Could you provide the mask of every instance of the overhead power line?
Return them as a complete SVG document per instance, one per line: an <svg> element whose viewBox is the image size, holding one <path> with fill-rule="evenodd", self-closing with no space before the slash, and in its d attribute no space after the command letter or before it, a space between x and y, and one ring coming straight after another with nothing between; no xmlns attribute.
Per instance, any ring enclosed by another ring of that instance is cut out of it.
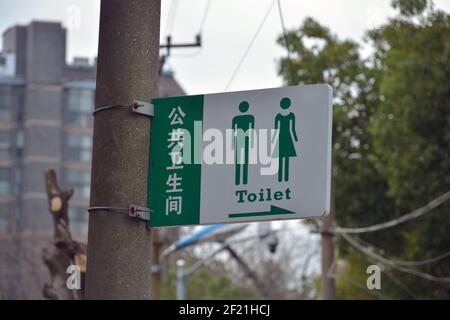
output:
<svg viewBox="0 0 450 320"><path fill-rule="evenodd" d="M291 56L289 43L286 29L280 0L277 0L278 9L282 28L283 36L287 52L287 57L289 65L292 75L296 74L295 73L295 71L293 63L291 59Z"/></svg>
<svg viewBox="0 0 450 320"><path fill-rule="evenodd" d="M450 191L447 192L436 198L431 201L425 205L413 211L398 218L382 223L366 227L350 228L337 227L333 230L337 233L345 234L343 233L354 234L372 232L390 228L419 217L429 212L433 209L439 206L445 202L450 199Z"/></svg>
<svg viewBox="0 0 450 320"><path fill-rule="evenodd" d="M396 277L390 274L392 273L389 272L384 273L388 276L394 284L405 292L412 297L413 300L415 300L419 299L417 295L407 286Z"/></svg>
<svg viewBox="0 0 450 320"><path fill-rule="evenodd" d="M224 91L228 91L228 89L233 81L236 75L241 67L251 48L253 44L260 32L266 21L268 17L271 12L276 0L273 0L265 14L255 33L249 43L246 49L237 66L233 72L226 86Z"/></svg>
<svg viewBox="0 0 450 320"><path fill-rule="evenodd" d="M176 14L178 2L178 0L172 0L170 6L165 29L166 35L171 35L173 31Z"/></svg>
<svg viewBox="0 0 450 320"><path fill-rule="evenodd" d="M411 261L397 260L390 258L385 258L398 265L403 266L409 267L420 266L437 262L449 257L450 257L450 251L447 251L447 252L431 258L421 260ZM384 250L380 248L375 246L368 242L362 239L359 239L359 242L365 246L365 247L370 249L373 253L375 248L379 252L384 252Z"/></svg>
<svg viewBox="0 0 450 320"><path fill-rule="evenodd" d="M450 278L437 277L433 275L410 268L403 267L392 261L384 257L373 252L370 248L366 248L357 241L347 234L343 233L341 235L349 244L362 253L367 256L376 261L386 264L395 269L404 273L410 274L427 280L443 284L450 283ZM447 286L446 284L446 288L450 288Z"/></svg>
<svg viewBox="0 0 450 320"><path fill-rule="evenodd" d="M346 276L340 275L338 276L334 273L329 276L331 277L337 280L337 279L342 280L359 289L368 293L369 294L379 298L379 299L390 300L392 299L389 297L375 290L370 290L365 286L362 285L356 281L351 279L351 278Z"/></svg>
<svg viewBox="0 0 450 320"><path fill-rule="evenodd" d="M450 257L450 251L446 252L434 257L426 259L414 261L407 261L401 260L389 259L385 257L383 258L387 259L394 264L401 266L409 267L420 266L437 262L445 259ZM243 242L257 238L260 235L250 235L252 236L234 239L226 244L235 244L236 243ZM296 231L300 228L296 227L288 227L290 228L277 229L273 229L270 234ZM377 248L371 244L366 241L363 241L366 247L373 252L371 248L375 248L378 250L382 250L381 248Z"/></svg>
<svg viewBox="0 0 450 320"><path fill-rule="evenodd" d="M207 0L207 3L204 11L203 16L201 20L199 31L199 34L201 34L203 30L209 11L211 3L211 0Z"/></svg>
<svg viewBox="0 0 450 320"><path fill-rule="evenodd" d="M160 47L169 49L168 52L169 54L165 56L166 61L169 56L179 58L189 58L197 56L202 52L202 35L204 27L208 14L211 3L211 0L207 0L206 6L201 20L199 30L196 36L196 43L178 44L171 44L171 37L168 31L167 36L168 43L165 45L161 45ZM197 51L192 53L178 54L170 54L170 48L191 48L193 47L200 47ZM169 24L167 24L166 30L168 30ZM169 23L169 18L167 22Z"/></svg>
<svg viewBox="0 0 450 320"><path fill-rule="evenodd" d="M448 252L432 258L418 261L398 261L394 260L395 263L399 265L408 266L419 266L428 264L432 263L437 262L444 259L448 257L450 257L450 251L448 251Z"/></svg>

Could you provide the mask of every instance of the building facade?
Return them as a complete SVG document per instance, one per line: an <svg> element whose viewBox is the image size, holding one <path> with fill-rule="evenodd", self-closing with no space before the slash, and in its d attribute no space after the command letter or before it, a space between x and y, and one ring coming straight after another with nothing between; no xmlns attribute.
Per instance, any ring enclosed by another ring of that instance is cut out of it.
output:
<svg viewBox="0 0 450 320"><path fill-rule="evenodd" d="M66 64L66 30L58 23L34 21L27 25L10 27L3 34L3 48L0 54L0 235L31 232L36 234L52 232L53 226L48 210L47 198L44 181L44 171L53 167L58 173L59 180L63 187L71 187L75 191L70 203L71 228L77 238L85 239L87 232L87 209L89 201L93 118L92 111L94 106L96 62L83 58L77 58L70 64ZM170 96L183 95L183 91L170 73L163 73L160 78L160 96Z"/></svg>

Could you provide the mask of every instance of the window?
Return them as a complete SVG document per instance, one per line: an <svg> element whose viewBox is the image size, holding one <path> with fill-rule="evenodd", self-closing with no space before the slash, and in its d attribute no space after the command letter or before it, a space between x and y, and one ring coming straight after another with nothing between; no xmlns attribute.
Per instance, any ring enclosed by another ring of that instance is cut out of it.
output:
<svg viewBox="0 0 450 320"><path fill-rule="evenodd" d="M8 131L0 131L0 159L5 159L10 158L11 154L10 139L10 132Z"/></svg>
<svg viewBox="0 0 450 320"><path fill-rule="evenodd" d="M89 113L93 110L93 106L94 92L90 90L74 89L70 89L68 96L68 107L70 111L76 112Z"/></svg>
<svg viewBox="0 0 450 320"><path fill-rule="evenodd" d="M91 148L92 144L92 138L90 135L74 134L69 134L68 139L68 143L69 147L73 147L78 148L76 147L83 148Z"/></svg>
<svg viewBox="0 0 450 320"><path fill-rule="evenodd" d="M9 195L10 193L10 182L5 180L0 180L0 195Z"/></svg>
<svg viewBox="0 0 450 320"><path fill-rule="evenodd" d="M66 182L68 186L74 189L74 196L78 198L89 198L90 194L90 172L86 171L80 171L70 170L66 172Z"/></svg>
<svg viewBox="0 0 450 320"><path fill-rule="evenodd" d="M0 168L0 195L9 195L11 191L10 184L10 169Z"/></svg>
<svg viewBox="0 0 450 320"><path fill-rule="evenodd" d="M80 186L71 186L74 190L74 197L81 198L89 199L90 195L90 186L88 185L82 185Z"/></svg>
<svg viewBox="0 0 450 320"><path fill-rule="evenodd" d="M88 214L86 209L80 208L69 208L69 214L70 222L75 222L73 223L80 222L87 222L87 220Z"/></svg>
<svg viewBox="0 0 450 320"><path fill-rule="evenodd" d="M69 171L67 175L67 179L68 183L74 183L79 184L77 183L85 184L89 184L90 182L90 172L78 171Z"/></svg>
<svg viewBox="0 0 450 320"><path fill-rule="evenodd" d="M68 106L66 114L66 122L71 125L84 128L92 126L92 118L91 113L93 109L94 101L94 91L88 90L74 89L68 90Z"/></svg>
<svg viewBox="0 0 450 320"><path fill-rule="evenodd" d="M0 122L6 122L11 120L11 113L9 109L0 108Z"/></svg>
<svg viewBox="0 0 450 320"><path fill-rule="evenodd" d="M21 123L24 119L24 94L22 93L17 93L16 96L17 101L16 110L17 110L16 115L17 122Z"/></svg>
<svg viewBox="0 0 450 320"><path fill-rule="evenodd" d="M23 190L22 189L22 171L21 169L17 167L15 170L15 193L17 194L21 194Z"/></svg>
<svg viewBox="0 0 450 320"><path fill-rule="evenodd" d="M6 122L11 121L11 108L10 97L11 97L9 92L1 91L0 92L0 121L2 122Z"/></svg>
<svg viewBox="0 0 450 320"><path fill-rule="evenodd" d="M66 122L71 125L84 128L87 128L91 126L91 115L89 114L85 114L72 112L68 112L66 116Z"/></svg>
<svg viewBox="0 0 450 320"><path fill-rule="evenodd" d="M8 147L1 147L0 145L0 159L7 159L11 158L11 149Z"/></svg>
<svg viewBox="0 0 450 320"><path fill-rule="evenodd" d="M16 156L20 158L21 157L23 153L24 143L24 133L22 129L19 129L16 133Z"/></svg>
<svg viewBox="0 0 450 320"><path fill-rule="evenodd" d="M8 131L0 131L0 144L9 144L10 142L10 132Z"/></svg>
<svg viewBox="0 0 450 320"><path fill-rule="evenodd" d="M23 130L18 130L16 134L16 144L17 148L23 148L24 144L24 134Z"/></svg>
<svg viewBox="0 0 450 320"><path fill-rule="evenodd" d="M87 134L77 134L69 133L67 137L67 159L73 161L90 162L91 160L92 136Z"/></svg>
<svg viewBox="0 0 450 320"><path fill-rule="evenodd" d="M7 225L7 221L6 218L2 217L0 217L0 234L6 232ZM7 212L7 209L5 209L1 208L6 206L0 206L0 211L5 212Z"/></svg>
<svg viewBox="0 0 450 320"><path fill-rule="evenodd" d="M91 161L91 152L90 150L86 150L80 149L70 148L67 155L68 159L72 161L89 162Z"/></svg>
<svg viewBox="0 0 450 320"><path fill-rule="evenodd" d="M80 235L87 234L88 226L88 214L86 209L80 208L69 208L69 216L71 227L71 231L75 234L76 234Z"/></svg>

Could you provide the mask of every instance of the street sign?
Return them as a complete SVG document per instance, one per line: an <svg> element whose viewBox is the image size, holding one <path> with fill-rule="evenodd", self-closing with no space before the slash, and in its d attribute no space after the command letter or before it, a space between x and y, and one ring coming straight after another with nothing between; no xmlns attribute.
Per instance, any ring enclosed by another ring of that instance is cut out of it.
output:
<svg viewBox="0 0 450 320"><path fill-rule="evenodd" d="M208 224L319 217L329 212L330 200L332 109L332 88L327 84L295 86L271 89L153 99L154 115L151 132L151 152L148 195L148 205L151 210L149 227Z"/></svg>

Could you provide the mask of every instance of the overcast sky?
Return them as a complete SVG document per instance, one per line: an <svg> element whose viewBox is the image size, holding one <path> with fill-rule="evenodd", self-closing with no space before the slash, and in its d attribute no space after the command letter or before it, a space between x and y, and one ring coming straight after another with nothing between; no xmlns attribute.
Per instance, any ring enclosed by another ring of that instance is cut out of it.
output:
<svg viewBox="0 0 450 320"><path fill-rule="evenodd" d="M175 73L176 77L188 94L210 93L224 91L230 78L273 0L212 0L203 31L203 49L174 49L168 65ZM70 62L74 56L96 57L97 48L100 0L16 0L12 1L0 0L0 32L12 25L28 23L32 20L42 20L61 21L68 29L68 39L67 58ZM365 30L384 23L394 12L390 7L390 0L281 0L287 29L297 27L305 17L310 16L327 26L335 33L342 37L361 41ZM230 86L229 90L245 90L281 86L281 80L277 73L277 60L287 53L274 42L282 30L276 4L272 9L259 35L256 39L246 59ZM178 3L172 30L172 42L192 42L199 30L203 14L208 0L162 0L161 40L165 38L168 17L172 1ZM450 0L435 0L435 6L450 13Z"/></svg>

